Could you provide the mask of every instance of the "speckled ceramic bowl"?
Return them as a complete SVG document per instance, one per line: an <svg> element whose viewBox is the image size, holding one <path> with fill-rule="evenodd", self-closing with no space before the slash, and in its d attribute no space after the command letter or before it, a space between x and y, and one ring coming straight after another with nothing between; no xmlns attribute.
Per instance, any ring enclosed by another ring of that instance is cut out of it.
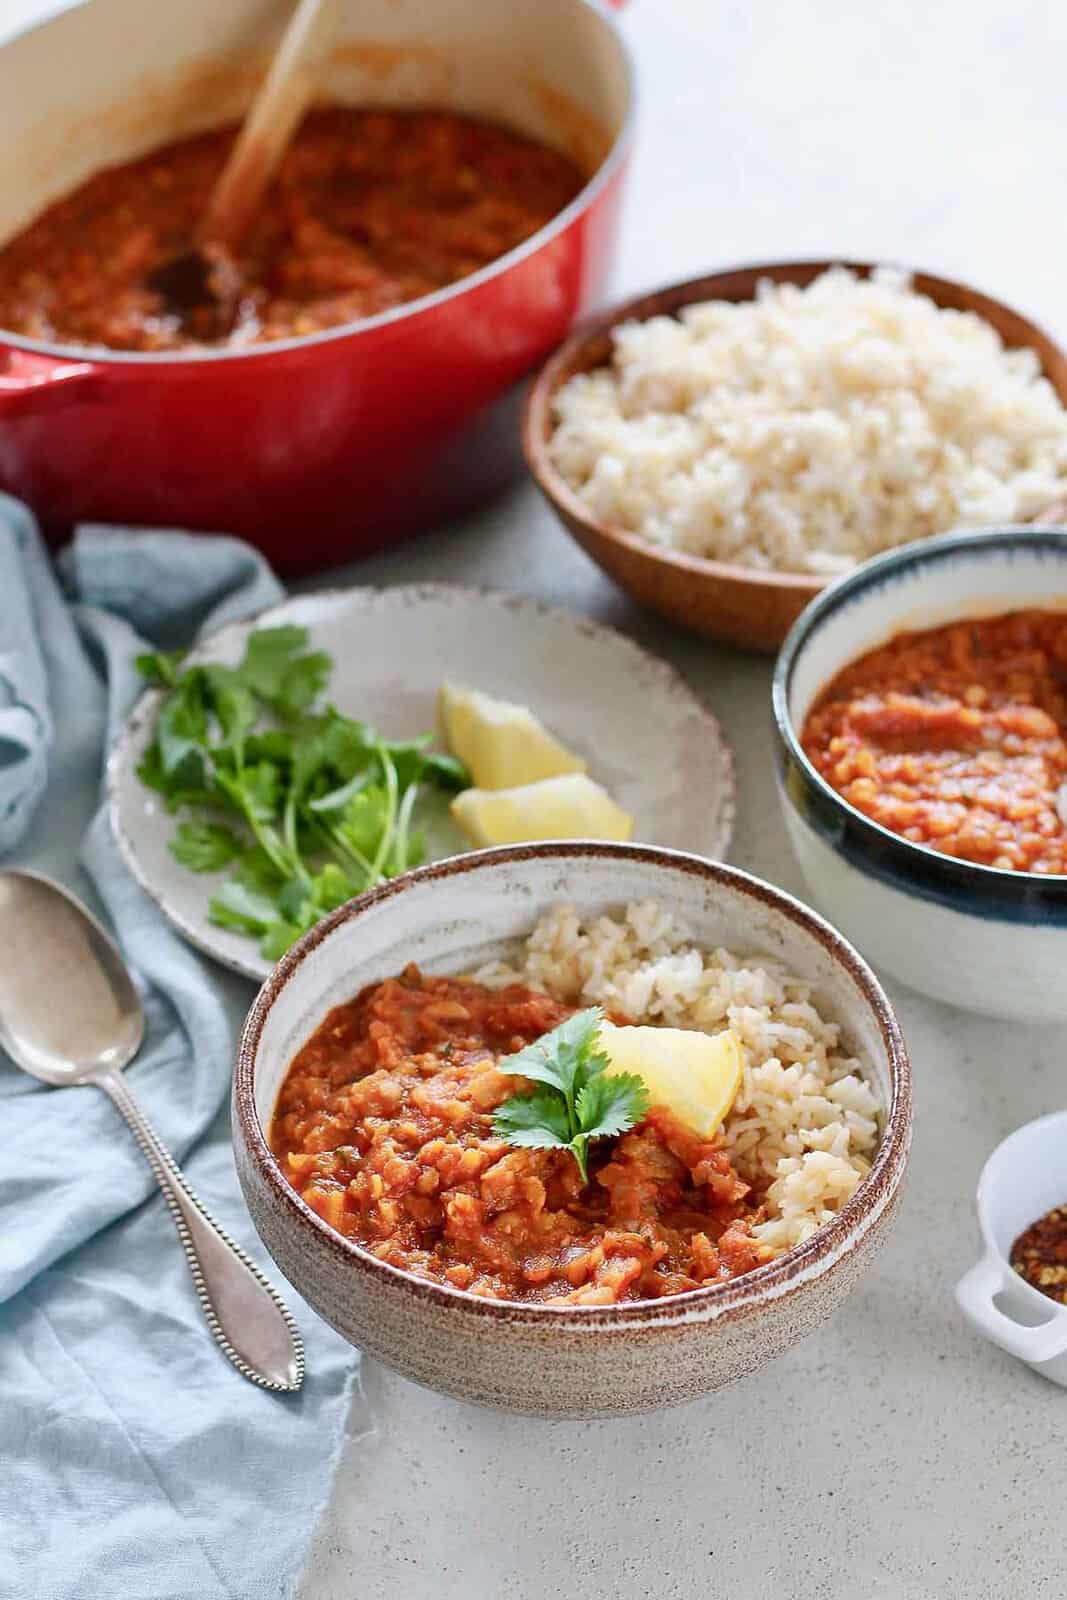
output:
<svg viewBox="0 0 1067 1600"><path fill-rule="evenodd" d="M799 733L818 694L847 664L902 632L1029 608L1067 610L1067 533L1061 529L1017 527L997 531L965 532L924 540L875 558L833 585L806 609L787 638L776 667L773 690L780 794L790 838L814 899L874 965L927 994L966 1010L1032 1023L1067 1021L1067 878L999 869L953 858L897 835L858 811L824 780L802 750Z"/></svg>
<svg viewBox="0 0 1067 1600"><path fill-rule="evenodd" d="M339 1333L409 1378L463 1399L542 1416L580 1418L621 1414L685 1401L752 1373L821 1323L857 1281L889 1229L907 1156L911 1123L910 1071L901 1034L888 1001L868 967L828 925L791 898L742 872L684 854L650 847L567 842L484 851L424 867L348 904L318 925L290 952L260 991L243 1030L234 1084L234 1133L239 1176L255 1225L282 1272ZM416 1277L386 1264L331 1230L289 1185L270 1152L264 1135L287 1064L332 1007L414 960L429 972L469 972L527 933L540 914L562 900L588 913L650 898L668 904L697 944L771 955L812 980L817 1003L842 1024L847 1045L865 1057L886 1112L883 1137L870 1173L835 1219L800 1247L742 1278L661 1300L607 1308L531 1306L484 1299Z"/></svg>

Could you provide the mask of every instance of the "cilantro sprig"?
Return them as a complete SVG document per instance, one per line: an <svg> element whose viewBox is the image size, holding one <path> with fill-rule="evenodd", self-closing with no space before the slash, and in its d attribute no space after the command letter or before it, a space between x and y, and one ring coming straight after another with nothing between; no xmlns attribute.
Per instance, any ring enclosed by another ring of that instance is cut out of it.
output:
<svg viewBox="0 0 1067 1600"><path fill-rule="evenodd" d="M513 1146L532 1148L565 1148L573 1154L584 1183L588 1181L588 1144L591 1139L623 1133L641 1121L650 1107L644 1082L635 1074L604 1075L610 1059L598 1046L598 1033L605 1013L597 1006L573 1014L556 1028L499 1064L499 1071L533 1080L539 1087L503 1102L493 1116L494 1132Z"/></svg>
<svg viewBox="0 0 1067 1600"><path fill-rule="evenodd" d="M425 856L425 839L415 820L418 801L428 791L456 792L471 782L464 766L453 757L430 750L432 734L390 742L367 723L345 716L331 705L315 709L334 664L327 653L307 650L308 632L299 626L253 630L237 667L208 663L185 666L180 652L150 652L137 658L140 674L163 691L154 737L138 769L142 782L162 795L171 811L186 813L169 845L177 861L201 874L231 869L231 876L209 903L212 922L255 938L267 959L276 959L323 915L356 894L419 863Z"/></svg>

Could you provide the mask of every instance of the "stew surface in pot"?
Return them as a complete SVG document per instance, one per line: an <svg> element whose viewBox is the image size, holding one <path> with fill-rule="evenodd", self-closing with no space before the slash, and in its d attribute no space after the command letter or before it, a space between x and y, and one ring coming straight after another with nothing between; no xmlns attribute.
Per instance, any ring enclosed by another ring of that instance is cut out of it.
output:
<svg viewBox="0 0 1067 1600"><path fill-rule="evenodd" d="M133 163L102 171L45 211L0 252L0 326L31 338L143 352L208 344L242 345L309 334L414 300L480 269L536 232L573 199L586 180L578 168L558 153L501 126L449 113L326 108L307 114L257 219L234 260L220 262L233 312L221 327L211 311L183 320L150 284L152 270L188 248L236 132L232 127L171 144Z"/></svg>
<svg viewBox="0 0 1067 1600"><path fill-rule="evenodd" d="M293 1060L280 1091L271 1129L271 1144L290 1183L328 1224L392 1265L480 1296L524 1302L599 1305L675 1294L746 1273L773 1254L749 1230L763 1210L718 1143L703 1141L663 1109L653 1108L643 1122L617 1139L599 1139L590 1146L588 1184L568 1150L513 1148L493 1132L492 1113L526 1081L498 1070L500 1060L540 1037L573 1012L544 994L517 985L495 991L473 981L425 976L411 967L333 1009Z"/></svg>

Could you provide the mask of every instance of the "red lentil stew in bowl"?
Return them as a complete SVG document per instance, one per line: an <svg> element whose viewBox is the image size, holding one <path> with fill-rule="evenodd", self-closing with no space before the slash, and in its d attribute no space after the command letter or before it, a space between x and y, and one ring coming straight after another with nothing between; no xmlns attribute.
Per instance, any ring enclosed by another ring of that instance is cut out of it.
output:
<svg viewBox="0 0 1067 1600"><path fill-rule="evenodd" d="M334 1007L292 1061L275 1105L269 1141L284 1173L303 1198L331 1227L391 1265L479 1296L515 1302L591 1306L661 1298L743 1275L807 1238L856 1191L877 1144L880 1108L858 1060L840 1053L837 1027L818 1013L807 986L770 961L694 949L664 909L647 904L584 923L566 906L547 912L531 935L524 964L466 978L426 976L413 966ZM576 1087L578 1114L591 1113L576 1141L568 1136L566 1097ZM575 976L585 972L581 998L598 1000L598 1009L575 1013ZM633 1015L650 1016L659 1026L627 1026ZM555 1048L547 1069L530 1050ZM674 983L679 962L689 975L684 993Z"/></svg>
<svg viewBox="0 0 1067 1600"><path fill-rule="evenodd" d="M818 696L804 722L801 745L819 774L857 810L902 837L954 857L995 868L1043 874L1067 874L1067 612L1025 609L998 616L966 619L928 630L903 632L846 666Z"/></svg>
<svg viewBox="0 0 1067 1600"><path fill-rule="evenodd" d="M571 1014L547 996L517 985L498 991L410 971L336 1009L296 1058L278 1103L273 1144L297 1190L330 1224L396 1266L494 1298L588 1304L657 1297L748 1271L774 1255L749 1232L748 1219L761 1215L722 1148L695 1135L661 1107L596 1160L588 1184L570 1155L558 1149L511 1149L493 1132L492 1113L514 1093L514 1080L497 1070L500 1057L532 1043Z"/></svg>

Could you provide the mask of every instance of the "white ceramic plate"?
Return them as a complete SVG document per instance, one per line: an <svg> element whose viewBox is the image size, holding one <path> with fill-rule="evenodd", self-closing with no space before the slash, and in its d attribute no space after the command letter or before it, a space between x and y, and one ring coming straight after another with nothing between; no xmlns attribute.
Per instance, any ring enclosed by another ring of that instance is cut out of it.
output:
<svg viewBox="0 0 1067 1600"><path fill-rule="evenodd" d="M343 712L376 724L388 738L405 738L434 727L437 691L444 678L528 705L556 735L588 761L591 773L635 819L635 841L684 849L717 860L726 855L734 816L733 761L718 724L673 670L616 632L575 614L521 596L442 585L418 585L380 590L363 588L322 592L284 602L251 620L227 626L198 648L191 659L237 662L252 628L296 623L309 629L310 647L330 653L335 665L325 696ZM272 968L251 940L208 921L208 904L227 874L194 874L176 863L167 846L177 821L138 779L136 769L153 732L160 695L154 690L140 700L112 754L107 772L112 829L132 874L184 936L225 965L260 981ZM463 852L464 839L448 820L429 832L430 852L437 858Z"/></svg>

